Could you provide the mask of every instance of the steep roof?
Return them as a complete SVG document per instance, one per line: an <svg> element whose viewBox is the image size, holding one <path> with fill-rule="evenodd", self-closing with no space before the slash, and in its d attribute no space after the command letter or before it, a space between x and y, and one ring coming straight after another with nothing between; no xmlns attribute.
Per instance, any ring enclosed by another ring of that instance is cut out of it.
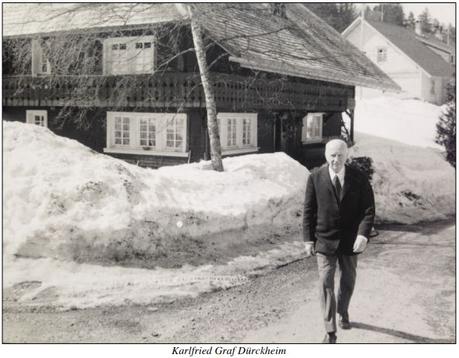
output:
<svg viewBox="0 0 459 358"><path fill-rule="evenodd" d="M427 47L424 43L419 40L414 32L399 26L381 22L366 19L367 22L380 33L384 36L414 61L428 73L433 76L451 76L453 72L452 66L448 63L439 55Z"/></svg>
<svg viewBox="0 0 459 358"><path fill-rule="evenodd" d="M208 36L220 45L231 55L230 59L246 67L293 76L351 85L356 85L391 90L400 90L399 86L394 82L355 47L343 39L341 35L302 5L285 3L286 17L273 15L270 5L259 3L193 3L193 12ZM101 30L123 26L140 27L163 22L189 20L189 14L181 4L163 3L122 3L32 4L3 4L3 33L5 37L19 37L41 34L89 29ZM30 18L34 21L22 21Z"/></svg>
<svg viewBox="0 0 459 358"><path fill-rule="evenodd" d="M391 79L367 58L363 53L348 42L336 31L301 4L291 4L285 3L286 11L286 18L273 15L268 5L259 3L255 4L212 4L206 3L199 6L201 16L205 16L206 20L201 22L203 27L207 29L208 35L233 55L232 59L247 67L274 72L332 82L385 89L396 90L401 89Z"/></svg>

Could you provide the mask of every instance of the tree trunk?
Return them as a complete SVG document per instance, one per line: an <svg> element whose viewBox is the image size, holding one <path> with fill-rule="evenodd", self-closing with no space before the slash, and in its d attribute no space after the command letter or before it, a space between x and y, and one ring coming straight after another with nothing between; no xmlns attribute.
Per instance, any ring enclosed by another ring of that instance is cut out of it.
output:
<svg viewBox="0 0 459 358"><path fill-rule="evenodd" d="M200 71L200 75L205 97L207 113L207 122L210 144L211 163L214 170L219 171L223 171L220 140L216 115L216 107L214 89L210 81L209 73L200 26L194 17L190 8L191 20L191 28L194 46Z"/></svg>

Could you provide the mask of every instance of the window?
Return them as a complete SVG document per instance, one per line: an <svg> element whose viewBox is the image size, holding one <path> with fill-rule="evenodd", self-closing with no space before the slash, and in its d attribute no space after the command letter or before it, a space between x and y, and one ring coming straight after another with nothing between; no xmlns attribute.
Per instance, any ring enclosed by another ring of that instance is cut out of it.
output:
<svg viewBox="0 0 459 358"><path fill-rule="evenodd" d="M302 142L311 142L322 141L323 114L322 113L309 113L303 118L302 137Z"/></svg>
<svg viewBox="0 0 459 358"><path fill-rule="evenodd" d="M156 145L156 120L157 119L145 117L147 118L141 118L140 121L140 144L145 150L145 147L155 147Z"/></svg>
<svg viewBox="0 0 459 358"><path fill-rule="evenodd" d="M233 147L237 145L236 138L237 138L236 125L236 119L234 118L228 118L226 122L227 124L227 130L226 147Z"/></svg>
<svg viewBox="0 0 459 358"><path fill-rule="evenodd" d="M187 156L186 150L187 116L182 113L151 113L129 112L107 112L107 146L104 150L105 152L134 154L153 155Z"/></svg>
<svg viewBox="0 0 459 358"><path fill-rule="evenodd" d="M251 143L251 121L248 119L244 118L242 121L243 126L242 133L242 145L250 145Z"/></svg>
<svg viewBox="0 0 459 358"><path fill-rule="evenodd" d="M51 74L51 67L45 49L45 43L39 40L32 40L32 75L44 75Z"/></svg>
<svg viewBox="0 0 459 358"><path fill-rule="evenodd" d="M386 62L387 60L387 48L381 47L379 48L377 48L377 61L378 63L382 62Z"/></svg>
<svg viewBox="0 0 459 358"><path fill-rule="evenodd" d="M26 113L26 122L31 124L40 125L38 126L48 127L47 112L46 110L27 110Z"/></svg>
<svg viewBox="0 0 459 358"><path fill-rule="evenodd" d="M182 118L173 117L167 120L167 128L166 130L167 134L166 147L170 150L176 150L180 151L183 145L183 130L184 122Z"/></svg>
<svg viewBox="0 0 459 358"><path fill-rule="evenodd" d="M258 150L257 145L257 113L218 113L217 118L219 123L219 127L222 149L224 153L229 154L236 153L253 152Z"/></svg>
<svg viewBox="0 0 459 358"><path fill-rule="evenodd" d="M118 145L129 145L130 143L130 118L128 117L124 117L118 116L116 117L115 118L115 129L114 136L115 144Z"/></svg>
<svg viewBox="0 0 459 358"><path fill-rule="evenodd" d="M153 36L144 36L140 37L127 37L111 38L104 41L104 73L113 75L128 74L136 74L153 73L154 67L154 58L155 54L153 45L154 41Z"/></svg>

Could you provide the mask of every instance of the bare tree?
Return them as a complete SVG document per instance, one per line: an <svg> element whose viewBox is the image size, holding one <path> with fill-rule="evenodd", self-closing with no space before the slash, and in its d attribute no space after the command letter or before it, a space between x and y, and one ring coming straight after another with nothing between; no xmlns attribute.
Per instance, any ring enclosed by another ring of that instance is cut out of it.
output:
<svg viewBox="0 0 459 358"><path fill-rule="evenodd" d="M223 171L223 166L221 152L221 146L218 129L216 103L212 84L210 82L209 70L206 58L205 48L203 43L202 34L199 23L193 13L192 5L188 7L191 20L191 28L194 46L199 67L201 80L205 96L207 113L207 122L210 144L211 160L214 171Z"/></svg>

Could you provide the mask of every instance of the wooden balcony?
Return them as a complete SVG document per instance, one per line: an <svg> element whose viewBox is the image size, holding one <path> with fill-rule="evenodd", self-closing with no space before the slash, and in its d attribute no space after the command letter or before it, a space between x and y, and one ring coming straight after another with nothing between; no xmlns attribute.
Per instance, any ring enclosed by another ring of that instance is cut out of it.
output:
<svg viewBox="0 0 459 358"><path fill-rule="evenodd" d="M2 85L3 95L2 100L3 106L51 107L72 106L87 107L132 108L201 108L205 107L204 97L198 73L158 73L153 75L95 76L47 76L39 77L25 76L3 77ZM278 110L342 111L354 107L354 88L319 82L303 83L288 82L284 79L270 80L216 73L211 74L218 109L232 111L255 110L261 109Z"/></svg>

